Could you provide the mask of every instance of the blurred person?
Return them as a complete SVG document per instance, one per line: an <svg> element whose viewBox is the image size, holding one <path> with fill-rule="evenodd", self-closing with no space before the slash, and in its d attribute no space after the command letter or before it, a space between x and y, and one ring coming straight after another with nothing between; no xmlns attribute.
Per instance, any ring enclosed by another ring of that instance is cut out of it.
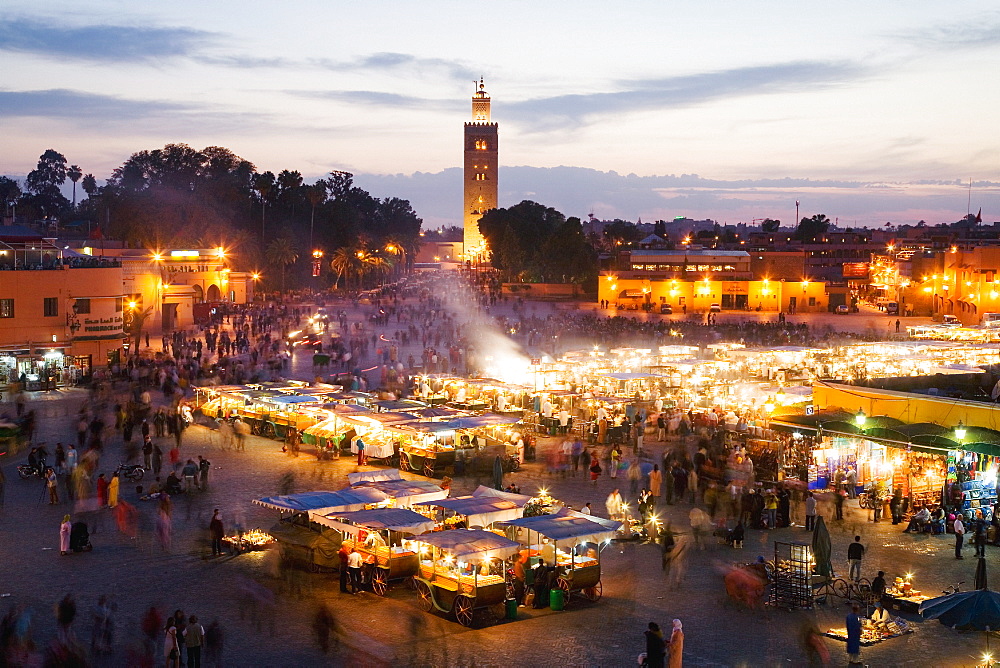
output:
<svg viewBox="0 0 1000 668"><path fill-rule="evenodd" d="M684 635L682 621L675 618L672 622L673 629L668 644L669 656L669 660L668 664L669 668L682 668L683 662L683 657Z"/></svg>
<svg viewBox="0 0 1000 668"><path fill-rule="evenodd" d="M54 505L59 503L58 488L58 481L57 476L53 468L50 467L45 470L45 478L49 499L49 504Z"/></svg>
<svg viewBox="0 0 1000 668"><path fill-rule="evenodd" d="M212 546L212 557L221 556L223 552L222 542L224 537L224 526L220 516L220 511L216 508L210 521L209 528L211 536Z"/></svg>
<svg viewBox="0 0 1000 668"><path fill-rule="evenodd" d="M108 486L108 506L113 509L118 505L120 482L119 472L113 473L112 478Z"/></svg>
<svg viewBox="0 0 1000 668"><path fill-rule="evenodd" d="M70 515L66 514L60 526L60 555L67 555L70 550L70 542L71 528Z"/></svg>
<svg viewBox="0 0 1000 668"><path fill-rule="evenodd" d="M325 604L321 604L314 615L312 625L313 631L320 649L324 655L328 653L330 648L330 641L331 633L335 633L335 619L329 607Z"/></svg>
<svg viewBox="0 0 1000 668"><path fill-rule="evenodd" d="M221 626L217 620L213 620L205 629L204 648L205 646L206 661L211 665L217 668L222 667L222 658L224 646L224 632Z"/></svg>

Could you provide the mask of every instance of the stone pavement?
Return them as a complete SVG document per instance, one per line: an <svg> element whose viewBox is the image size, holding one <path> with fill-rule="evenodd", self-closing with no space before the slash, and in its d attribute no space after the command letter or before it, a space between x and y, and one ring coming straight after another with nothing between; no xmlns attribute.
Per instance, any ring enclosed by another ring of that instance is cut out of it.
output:
<svg viewBox="0 0 1000 668"><path fill-rule="evenodd" d="M651 619L666 627L674 616L685 621L685 660L689 666L759 666L804 665L796 634L805 620L815 620L821 628L842 624L846 609L842 603L808 612L743 611L726 600L719 568L773 553L772 540L808 540L802 528L749 533L742 552L711 544L703 552L693 550L680 591L667 590L656 546L615 543L603 552L604 599L594 604L573 598L566 612L522 613L521 620L472 629L417 609L415 592L398 583L384 600L365 592L355 597L339 595L336 574L293 573L284 581L273 578L261 552L209 560L205 531L213 507L221 508L228 530L237 518L244 526L267 528L277 519L275 512L250 504L251 499L276 492L280 477L292 471L298 491L345 487L347 474L357 468L351 459L320 463L313 456L286 457L277 442L251 437L245 454L220 449L210 431L194 426L185 434L184 457L204 454L214 463L209 491L175 501L173 551L164 551L152 536L152 506L136 500L134 490L123 484L122 497L140 507L142 532L136 541L119 536L107 511L85 520L95 527L94 552L59 556L58 525L70 506L40 503L40 482L18 480L13 466L25 457L1 462L7 479L5 506L0 514L0 569L0 613L10 604L32 608L35 640L43 647L55 636L53 605L68 591L76 595L79 607L76 635L86 640L90 632L90 610L99 594L110 594L117 605L118 631L114 655L97 659L96 665L127 665L126 650L137 643L139 615L152 603L166 613L179 607L206 623L218 618L226 632L225 666L388 665L439 666L631 666L642 647L642 630ZM846 572L846 545L857 531L868 547L863 574L871 578L880 567L891 576L913 571L918 588L934 593L960 580L972 583L975 560L954 561L951 537L910 536L887 522L874 525L855 509L844 523L831 522L836 569ZM867 664L883 666L972 666L985 644L982 634L959 634L935 622L919 623L917 633L863 650ZM526 493L544 487L558 498L579 508L587 500L603 516L603 500L617 482L627 492L627 480L602 478L595 488L585 476L563 478L546 474L540 461L556 439L542 439L539 460L513 476ZM42 441L68 440L81 392L68 391L55 398L31 404L39 411ZM310 620L317 601L329 602L343 631L341 650L326 659L316 650ZM688 504L665 509L675 527L686 526ZM463 477L455 480L454 495L470 491L481 481ZM120 444L113 442L107 449L101 469L112 470ZM843 644L827 640L836 665L845 663ZM1000 551L990 548L988 561L994 573Z"/></svg>

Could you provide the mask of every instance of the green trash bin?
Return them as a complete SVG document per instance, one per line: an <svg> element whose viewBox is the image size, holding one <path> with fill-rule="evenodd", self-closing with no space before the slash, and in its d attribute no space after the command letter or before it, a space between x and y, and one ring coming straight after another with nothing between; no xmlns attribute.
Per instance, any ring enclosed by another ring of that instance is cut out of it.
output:
<svg viewBox="0 0 1000 668"><path fill-rule="evenodd" d="M555 611L560 611L564 610L565 604L565 596L563 590L556 588L550 590L550 608Z"/></svg>
<svg viewBox="0 0 1000 668"><path fill-rule="evenodd" d="M506 619L511 620L517 619L517 615L518 603L516 599L512 598L508 598L505 602L505 615Z"/></svg>

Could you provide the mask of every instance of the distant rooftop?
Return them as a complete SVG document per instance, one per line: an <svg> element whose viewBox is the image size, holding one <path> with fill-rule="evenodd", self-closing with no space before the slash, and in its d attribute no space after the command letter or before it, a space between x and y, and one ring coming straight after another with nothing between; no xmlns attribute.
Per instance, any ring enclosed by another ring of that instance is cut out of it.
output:
<svg viewBox="0 0 1000 668"><path fill-rule="evenodd" d="M715 257L750 258L748 251L720 250L643 250L632 250L630 255L656 256L677 258L686 257Z"/></svg>

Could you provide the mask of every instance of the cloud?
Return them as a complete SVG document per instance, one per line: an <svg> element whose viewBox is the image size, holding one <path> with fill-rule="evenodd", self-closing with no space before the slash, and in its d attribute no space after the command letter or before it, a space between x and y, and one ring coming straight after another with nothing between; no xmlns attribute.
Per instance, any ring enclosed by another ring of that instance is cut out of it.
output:
<svg viewBox="0 0 1000 668"><path fill-rule="evenodd" d="M901 183L793 178L730 180L705 178L694 174L641 176L566 166L549 168L501 166L499 173L500 206L508 207L528 198L570 215L585 217L590 212L607 219L618 217L634 221L641 217L645 222L684 216L697 220L708 218L731 224L769 217L791 224L795 216L795 200L802 201L800 216L824 213L844 226L881 226L891 220L895 224L913 224L922 218L931 223L954 222L966 214L968 181L924 181ZM381 175L357 173L354 181L377 197L398 196L409 199L428 226L461 225L461 210L454 197L461 187L462 169L452 168L436 173ZM981 181L974 183L973 212L983 205L984 219L995 220L1000 207L1000 182Z"/></svg>
<svg viewBox="0 0 1000 668"><path fill-rule="evenodd" d="M385 106L394 106L411 110L415 109L445 111L451 113L456 113L463 108L461 101L450 99L432 99L378 91L354 90L332 91L312 91L290 90L284 92L294 96L315 99L324 99L360 105Z"/></svg>
<svg viewBox="0 0 1000 668"><path fill-rule="evenodd" d="M104 62L126 62L149 61L189 55L214 38L213 33L182 27L142 27L99 24L75 27L41 22L27 19L14 19L0 23L0 50L5 51L27 53L60 59L68 58Z"/></svg>
<svg viewBox="0 0 1000 668"><path fill-rule="evenodd" d="M394 71L443 72L451 79L463 81L470 81L478 79L478 74L474 72L463 63L439 58L428 58L395 52L378 52L346 61L322 60L313 61L319 66L328 70L349 72L358 71L376 71L389 72Z"/></svg>
<svg viewBox="0 0 1000 668"><path fill-rule="evenodd" d="M990 47L1000 45L1000 14L990 13L974 21L937 26L902 34L901 38L905 41L922 48L947 49Z"/></svg>
<svg viewBox="0 0 1000 668"><path fill-rule="evenodd" d="M30 91L0 91L0 117L37 117L102 120L142 118L193 109L188 105L162 101L134 100L67 89L49 89Z"/></svg>
<svg viewBox="0 0 1000 668"><path fill-rule="evenodd" d="M749 67L663 78L620 81L618 91L571 94L515 102L503 105L505 115L535 130L549 129L555 126L580 125L594 117L631 111L656 110L691 107L721 98L740 96L794 92L807 92L844 83L862 76L865 70L855 63L802 61L773 65Z"/></svg>

